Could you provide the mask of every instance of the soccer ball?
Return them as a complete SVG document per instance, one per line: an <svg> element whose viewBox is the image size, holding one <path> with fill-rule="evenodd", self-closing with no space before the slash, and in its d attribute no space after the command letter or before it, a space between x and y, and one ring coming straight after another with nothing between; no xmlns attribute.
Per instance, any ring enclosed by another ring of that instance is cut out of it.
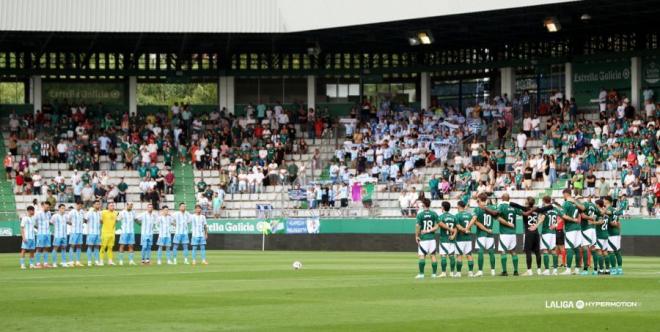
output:
<svg viewBox="0 0 660 332"><path fill-rule="evenodd" d="M299 261L294 261L292 265L292 266L294 270L298 270L302 268L302 263Z"/></svg>

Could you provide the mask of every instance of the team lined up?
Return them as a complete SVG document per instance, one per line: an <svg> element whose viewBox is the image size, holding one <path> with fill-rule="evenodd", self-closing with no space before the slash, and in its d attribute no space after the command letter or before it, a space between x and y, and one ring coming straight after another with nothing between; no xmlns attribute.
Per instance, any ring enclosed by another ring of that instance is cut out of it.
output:
<svg viewBox="0 0 660 332"><path fill-rule="evenodd" d="M125 209L119 212L115 210L115 203L109 203L107 209L101 210L101 202L95 201L92 208L85 212L80 202L67 210L65 204L60 204L56 212L52 213L48 202L43 202L38 212L33 206L27 207L27 214L21 218L21 233L22 239L20 257L21 269L58 267L57 257L60 253L60 267L83 266L81 259L84 236L87 258L87 266L103 266L107 255L108 265L114 265L113 249L115 242L116 222L120 220L119 257L119 265L124 265L124 254L127 248L129 265L134 265L135 225L140 225L141 263L146 265L151 263L154 233L158 233L157 246L157 263L161 265L163 250L166 254L167 264L177 264L177 253L179 246L183 247L184 264L189 264L189 245L192 246L192 264L196 264L197 251L199 250L202 264L207 264L205 248L208 231L206 218L201 212L201 207L197 204L192 214L186 211L186 204L180 203L178 212L170 213L167 206L156 212L150 203L146 211L138 215L132 210L132 203L128 203ZM29 265L26 266L26 255L29 256Z"/></svg>
<svg viewBox="0 0 660 332"><path fill-rule="evenodd" d="M592 202L590 197L571 197L570 188L563 191L564 202L561 206L546 196L540 206L535 206L535 198L528 198L526 207L510 202L508 194L502 195L499 206L489 205L489 197L485 194L480 194L477 199L478 205L471 213L467 211L464 201L458 201L458 214L449 213L451 207L449 202L442 202L443 213L440 215L429 209L430 202L427 198L424 202L424 210L417 214L416 233L416 242L418 243L419 269L418 279L423 278L427 255L432 261L432 278L438 277L437 252L441 259L441 277L447 277L447 260L450 266L449 277L461 277L464 256L468 262L468 277L476 277L483 276L484 256L487 252L490 260L491 275L495 276L495 237L493 229L494 221L499 222L498 248L501 254L501 276L507 276L507 255L511 255L514 275L518 276L518 265L516 229L517 216L522 215L525 223L525 251L529 253L542 251L544 271L540 270L540 259L537 260L538 269L537 273L541 275L557 275L559 247L565 244L567 252L566 269L561 275L579 274L588 275L590 266L587 252L591 252L593 259L592 274L623 274L621 251L621 226L619 218L623 213L622 209L614 208L610 196ZM478 248L478 271L473 274L472 235L471 228L476 225L476 244ZM532 275L531 264L531 255L528 254L527 270L526 275ZM557 230L560 219L564 224L563 230ZM439 243L436 243L436 230L440 230ZM578 267L581 264L584 269L581 273ZM584 251L580 262L580 249ZM549 263L552 255L552 267ZM576 270L572 270L573 263Z"/></svg>

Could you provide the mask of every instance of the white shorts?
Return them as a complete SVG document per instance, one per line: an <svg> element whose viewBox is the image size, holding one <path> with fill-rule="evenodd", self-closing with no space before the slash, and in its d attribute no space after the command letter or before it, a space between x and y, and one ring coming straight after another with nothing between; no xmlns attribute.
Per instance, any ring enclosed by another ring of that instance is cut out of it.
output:
<svg viewBox="0 0 660 332"><path fill-rule="evenodd" d="M595 229L590 229L584 230L580 233L582 233L582 246L595 246L597 241L596 233Z"/></svg>
<svg viewBox="0 0 660 332"><path fill-rule="evenodd" d="M609 250L609 246L608 239L598 239L597 242L597 247L598 249L606 251Z"/></svg>
<svg viewBox="0 0 660 332"><path fill-rule="evenodd" d="M440 242L439 247L439 251L440 255L451 255L455 253L455 244L453 243L446 243Z"/></svg>
<svg viewBox="0 0 660 332"><path fill-rule="evenodd" d="M568 249L575 249L580 247L582 243L582 235L580 230L574 230L576 231L571 231L565 232L565 242Z"/></svg>
<svg viewBox="0 0 660 332"><path fill-rule="evenodd" d="M456 242L456 247L455 245L456 253L456 254L461 255L470 255L472 251L472 242L470 241L458 241L460 242Z"/></svg>
<svg viewBox="0 0 660 332"><path fill-rule="evenodd" d="M479 247L481 249L486 250L486 251L494 248L494 238L490 237L481 237L477 238L477 247Z"/></svg>
<svg viewBox="0 0 660 332"><path fill-rule="evenodd" d="M608 251L612 252L620 250L621 248L620 243L621 245L621 236L619 235L615 235L617 236L609 236L608 241L609 241L608 246Z"/></svg>
<svg viewBox="0 0 660 332"><path fill-rule="evenodd" d="M433 255L436 253L437 247L436 240L434 239L432 240L422 240L419 242L418 249L418 255L422 256L429 255Z"/></svg>
<svg viewBox="0 0 660 332"><path fill-rule="evenodd" d="M551 250L555 249L556 245L556 234L552 233L546 233L541 235L541 239L540 248L542 250Z"/></svg>
<svg viewBox="0 0 660 332"><path fill-rule="evenodd" d="M599 108L600 112L605 112L606 110L606 105L608 104L604 103L599 103Z"/></svg>
<svg viewBox="0 0 660 332"><path fill-rule="evenodd" d="M498 248L500 252L503 252L515 250L517 245L517 239L515 234L500 234L499 239L499 248Z"/></svg>

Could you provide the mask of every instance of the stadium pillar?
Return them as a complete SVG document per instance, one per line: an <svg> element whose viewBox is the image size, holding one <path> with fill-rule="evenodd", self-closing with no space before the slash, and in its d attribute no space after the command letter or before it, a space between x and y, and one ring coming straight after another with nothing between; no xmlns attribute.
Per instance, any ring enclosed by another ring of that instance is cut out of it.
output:
<svg viewBox="0 0 660 332"><path fill-rule="evenodd" d="M29 91L30 97L30 101L33 105L33 109L34 113L41 108L42 104L42 79L40 75L30 76L30 87Z"/></svg>
<svg viewBox="0 0 660 332"><path fill-rule="evenodd" d="M641 62L641 57L632 57L631 60L631 98L630 103L631 101L631 106L635 107L637 110L640 110L641 101L640 94L642 81L641 77L642 73Z"/></svg>
<svg viewBox="0 0 660 332"><path fill-rule="evenodd" d="M507 94L509 101L513 99L515 92L515 68L511 67L500 68L500 81L501 87L500 91L501 95Z"/></svg>
<svg viewBox="0 0 660 332"><path fill-rule="evenodd" d="M316 104L315 100L316 92L316 77L313 75L308 75L307 78L307 108L311 108L312 107L316 109Z"/></svg>
<svg viewBox="0 0 660 332"><path fill-rule="evenodd" d="M566 100L570 100L573 96L573 84L572 77L573 73L572 64L573 63L567 62L564 67L565 69L565 83L564 81L565 86L564 99Z"/></svg>
<svg viewBox="0 0 660 332"><path fill-rule="evenodd" d="M233 114L234 112L235 89L234 80L234 76L220 76L218 86L218 95L219 106L220 110L226 109L228 113Z"/></svg>
<svg viewBox="0 0 660 332"><path fill-rule="evenodd" d="M427 110L430 108L431 98L431 85L430 76L428 72L422 72L420 76L421 101L420 105L422 109Z"/></svg>
<svg viewBox="0 0 660 332"><path fill-rule="evenodd" d="M128 77L128 81L129 109L129 113L132 117L133 116L137 115L137 77L135 76L130 76Z"/></svg>

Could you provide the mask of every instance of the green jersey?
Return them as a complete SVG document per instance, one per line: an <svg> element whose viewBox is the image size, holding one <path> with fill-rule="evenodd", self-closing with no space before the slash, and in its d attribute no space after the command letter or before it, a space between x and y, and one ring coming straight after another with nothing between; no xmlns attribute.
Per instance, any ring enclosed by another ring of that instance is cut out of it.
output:
<svg viewBox="0 0 660 332"><path fill-rule="evenodd" d="M488 229L492 230L494 217L486 212L481 208L477 206L473 212L476 216L478 222ZM477 237L493 237L493 234L487 232L477 227ZM496 210L496 206L488 206L489 209Z"/></svg>
<svg viewBox="0 0 660 332"><path fill-rule="evenodd" d="M207 184L203 181L199 181L196 185L198 192L204 192L206 190Z"/></svg>
<svg viewBox="0 0 660 332"><path fill-rule="evenodd" d="M546 212L545 215L544 221L542 225L541 233L544 234L554 234L556 231L555 227L556 228L558 220L558 216L559 217L561 213L557 209L553 208L553 209ZM551 230L551 226L553 227Z"/></svg>
<svg viewBox="0 0 660 332"><path fill-rule="evenodd" d="M615 211L614 209L612 216L610 220L610 224L608 227L608 235L611 236L617 236L621 234L620 226L611 224L613 222L620 222L620 217L623 213L623 209L616 209Z"/></svg>
<svg viewBox="0 0 660 332"><path fill-rule="evenodd" d="M517 209L510 206L508 202L504 202L499 205L498 208L499 215L503 217L507 221L513 224L514 226L513 228L505 226L500 223L500 234L516 234L516 218L519 213Z"/></svg>
<svg viewBox="0 0 660 332"><path fill-rule="evenodd" d="M436 212L429 210L423 210L417 214L417 224L421 231L426 231L430 230L437 224L438 220L438 216ZM420 236L420 240L435 240L435 232L430 233L422 234Z"/></svg>
<svg viewBox="0 0 660 332"><path fill-rule="evenodd" d="M466 228L472 219L472 214L466 211L462 211L458 213L457 213L455 217L456 221L456 225L460 225L461 227ZM464 241L470 241L472 240L470 232L466 234L466 233L460 231L457 233L456 240L457 242Z"/></svg>
<svg viewBox="0 0 660 332"><path fill-rule="evenodd" d="M563 212L563 216L564 215L577 219L579 215L579 210L575 204L571 202L567 201L562 205ZM581 224L570 221L565 220L564 227L565 232L573 231L577 231L581 230Z"/></svg>
<svg viewBox="0 0 660 332"><path fill-rule="evenodd" d="M444 230L440 232L440 242L445 243L453 242L449 240L449 238L451 234L451 231L454 227L456 223L456 217L450 213L446 212L439 216L439 221L445 223L449 230Z"/></svg>
<svg viewBox="0 0 660 332"><path fill-rule="evenodd" d="M596 228L597 239L604 239L604 240L608 239L609 235L609 224L612 218L612 214L603 214L602 216L602 220L604 223ZM610 213L614 213L614 207L610 207L606 209Z"/></svg>
<svg viewBox="0 0 660 332"><path fill-rule="evenodd" d="M590 202L585 202L584 204L585 208L585 211L588 216L594 218L596 221L601 215L600 211L594 203ZM583 231L588 229L592 229L596 226L588 222L590 221L585 218L581 221L581 228Z"/></svg>

